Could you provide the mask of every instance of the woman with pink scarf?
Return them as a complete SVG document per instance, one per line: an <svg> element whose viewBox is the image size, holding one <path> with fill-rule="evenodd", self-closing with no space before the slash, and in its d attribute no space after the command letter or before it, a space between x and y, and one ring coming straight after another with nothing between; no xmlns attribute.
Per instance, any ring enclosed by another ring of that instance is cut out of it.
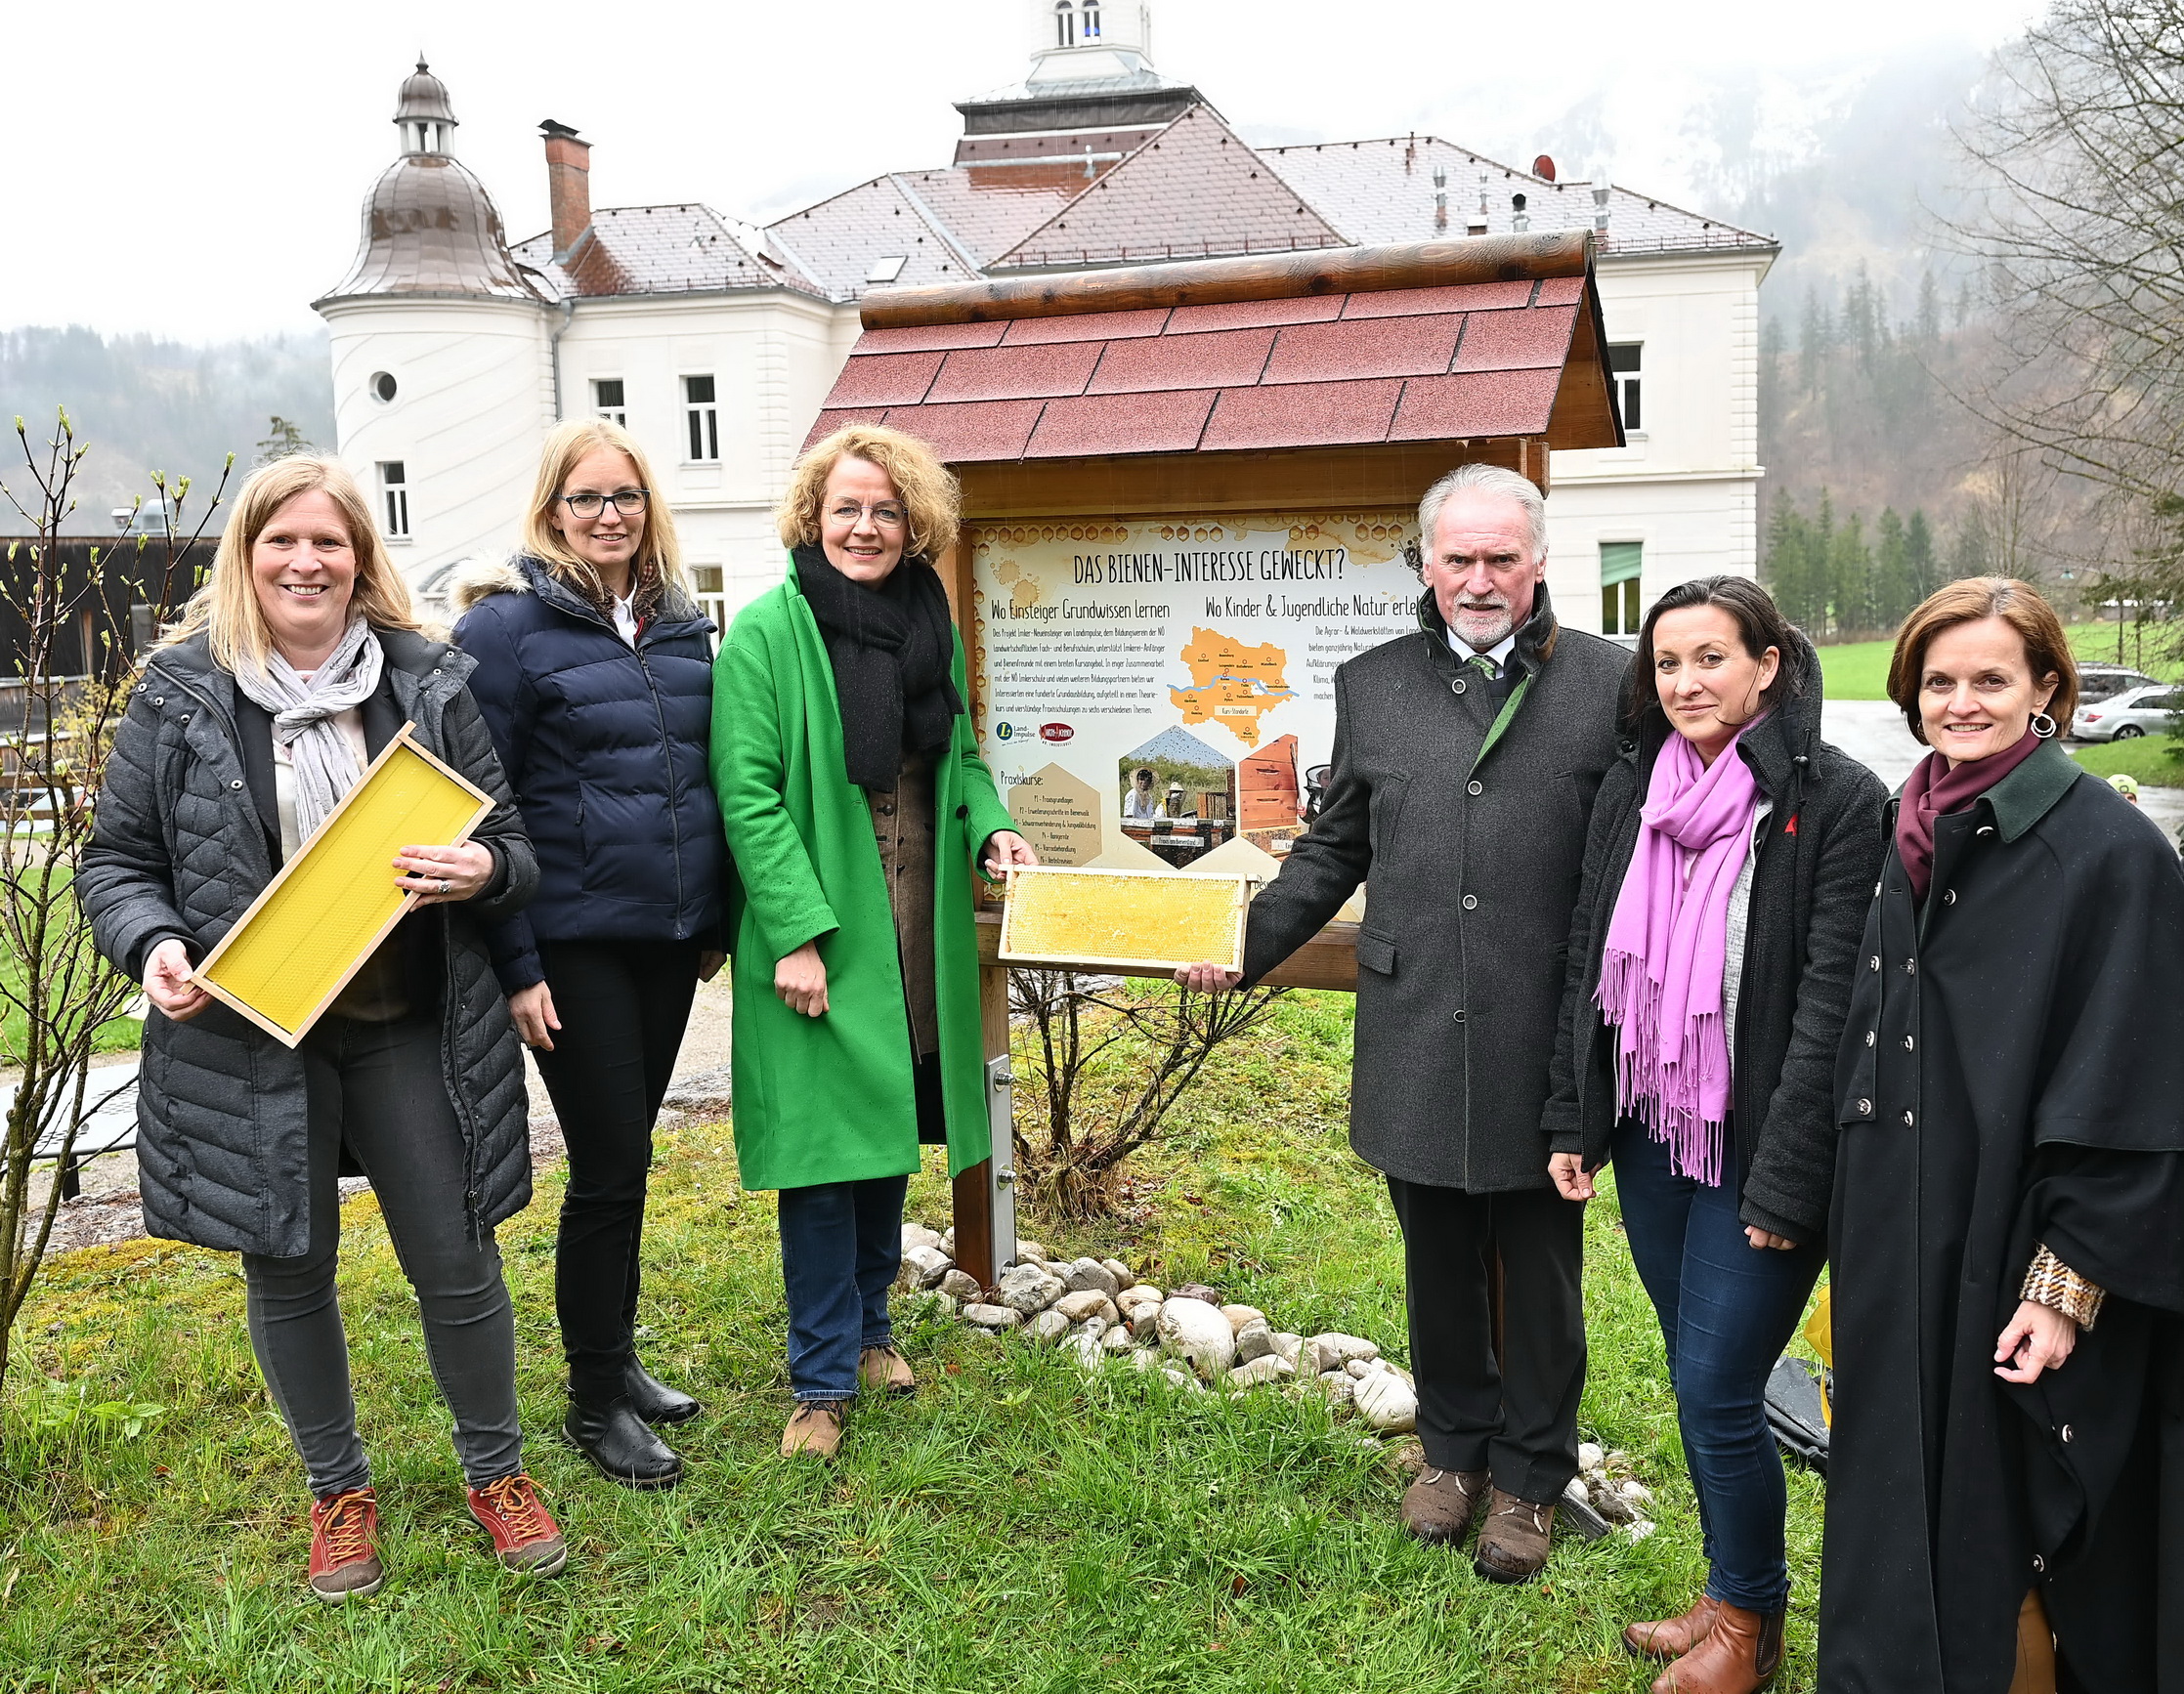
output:
<svg viewBox="0 0 2184 1694"><path fill-rule="evenodd" d="M1630 1624L1623 1638L1634 1654L1672 1661L1652 1685L1656 1694L1749 1694L1780 1667L1789 1580L1784 1550L1785 1485L1763 1407L1766 1379L1802 1315L1823 1261L1834 1160L1833 1072L1860 939L1881 855L1885 789L1868 769L1820 740L1821 679L1812 647L1754 581L1727 575L1679 584L1654 604L1642 628L1626 693L1624 756L1605 777L1592 817L1549 1106L1550 1175L1568 1201L1593 1198L1593 1173L1611 1160L1626 1238L1660 1323L1710 1568L1706 1591L1678 1616Z"/></svg>

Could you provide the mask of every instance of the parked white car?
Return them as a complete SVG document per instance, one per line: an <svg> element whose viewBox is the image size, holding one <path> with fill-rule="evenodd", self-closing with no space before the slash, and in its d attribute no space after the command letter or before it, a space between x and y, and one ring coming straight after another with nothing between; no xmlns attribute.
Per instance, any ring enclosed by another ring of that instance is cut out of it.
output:
<svg viewBox="0 0 2184 1694"><path fill-rule="evenodd" d="M2135 687L2105 700L2079 705L2070 731L2075 739L2090 741L2127 740L2150 734L2165 734L2170 728L2171 714L2184 709L2184 690L2165 683Z"/></svg>

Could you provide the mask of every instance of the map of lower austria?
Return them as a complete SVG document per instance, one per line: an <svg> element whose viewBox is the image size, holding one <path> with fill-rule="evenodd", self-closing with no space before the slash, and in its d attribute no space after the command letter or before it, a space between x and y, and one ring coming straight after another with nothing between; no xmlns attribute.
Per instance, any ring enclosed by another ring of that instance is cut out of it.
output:
<svg viewBox="0 0 2184 1694"><path fill-rule="evenodd" d="M1186 725L1217 723L1226 728L1249 747L1261 742L1260 719L1282 701L1296 698L1285 679L1286 652L1271 643L1250 645L1212 629L1194 627L1191 640L1180 650L1179 657L1192 676L1191 687L1170 689L1171 698Z"/></svg>

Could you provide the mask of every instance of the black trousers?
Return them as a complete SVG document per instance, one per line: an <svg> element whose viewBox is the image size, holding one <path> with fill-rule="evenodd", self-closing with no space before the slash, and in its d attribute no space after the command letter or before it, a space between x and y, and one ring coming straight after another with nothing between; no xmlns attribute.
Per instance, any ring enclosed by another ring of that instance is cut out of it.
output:
<svg viewBox="0 0 2184 1694"><path fill-rule="evenodd" d="M1583 1208L1550 1188L1485 1195L1391 1178L1388 1183L1405 1244L1406 1300L1412 1368L1419 1394L1418 1429L1427 1464L1445 1471L1490 1471L1495 1487L1538 1503L1557 1500L1576 1472L1577 1418L1587 1363L1581 1300ZM1498 1367L1493 1354L1489 1269L1498 1250L1502 1269L1504 1357Z"/></svg>
<svg viewBox="0 0 2184 1694"><path fill-rule="evenodd" d="M555 1300L575 1397L600 1400L620 1393L622 1368L631 1351L640 1280L639 1250L654 1126L686 1029L697 981L699 947L695 942L539 942L538 952L562 1029L552 1035L554 1049L535 1056L567 1143L569 1178L559 1222Z"/></svg>

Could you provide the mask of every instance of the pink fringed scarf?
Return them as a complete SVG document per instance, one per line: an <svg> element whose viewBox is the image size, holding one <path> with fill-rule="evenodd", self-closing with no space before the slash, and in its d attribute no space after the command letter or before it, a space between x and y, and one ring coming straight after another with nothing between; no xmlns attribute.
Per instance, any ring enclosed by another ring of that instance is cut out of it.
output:
<svg viewBox="0 0 2184 1694"><path fill-rule="evenodd" d="M1619 1034L1616 1047L1618 1109L1644 1122L1656 1142L1668 1146L1675 1172L1712 1187L1719 1184L1731 1081L1723 999L1729 903L1749 849L1759 788L1736 744L1742 731L1708 767L1686 738L1671 734L1654 762L1634 851L1608 927L1596 1004Z"/></svg>

